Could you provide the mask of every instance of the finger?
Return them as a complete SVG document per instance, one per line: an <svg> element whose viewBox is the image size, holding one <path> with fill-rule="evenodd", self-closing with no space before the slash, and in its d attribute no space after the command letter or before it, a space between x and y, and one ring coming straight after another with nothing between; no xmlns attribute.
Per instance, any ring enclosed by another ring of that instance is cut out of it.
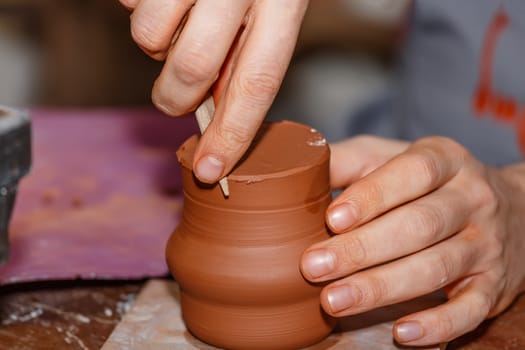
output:
<svg viewBox="0 0 525 350"><path fill-rule="evenodd" d="M463 147L451 140L441 137L432 137L415 143L405 151L357 182L351 185L331 203L327 213L327 223L334 232L341 232L360 225L395 207L433 191L454 176L462 167L466 153Z"/></svg>
<svg viewBox="0 0 525 350"><path fill-rule="evenodd" d="M131 17L131 34L136 43L151 57L160 60L165 58L173 36L184 16L193 5L196 0L141 0L135 8Z"/></svg>
<svg viewBox="0 0 525 350"><path fill-rule="evenodd" d="M435 344L449 341L461 335L473 330L488 317L489 313L495 302L495 297L493 290L495 283L486 275L479 275L474 278L469 286L461 293L443 305L410 315L402 318L395 323L393 333L397 341L403 344L412 346Z"/></svg>
<svg viewBox="0 0 525 350"><path fill-rule="evenodd" d="M136 7L140 0L119 0L119 1L122 5L128 9L132 10L133 9Z"/></svg>
<svg viewBox="0 0 525 350"><path fill-rule="evenodd" d="M301 265L304 276L312 282L319 282L335 279L369 267L408 255L430 246L458 232L463 228L466 219L475 209L473 205L463 199L463 193L452 187L444 187L427 196L395 209L388 213L350 232L339 235L313 245L304 252Z"/></svg>
<svg viewBox="0 0 525 350"><path fill-rule="evenodd" d="M246 41L248 31L241 29L238 33L226 58L220 70L218 79L215 82L213 86L213 96L217 106L219 101L221 101L226 89L229 85L233 72L234 68L238 62L239 56Z"/></svg>
<svg viewBox="0 0 525 350"><path fill-rule="evenodd" d="M154 86L153 93L153 101L161 110L170 115L181 115L195 109L216 79L241 26L248 10L249 2L245 0L229 0L225 1L207 0L199 0L193 8L184 28L177 41L171 49L163 69Z"/></svg>
<svg viewBox="0 0 525 350"><path fill-rule="evenodd" d="M476 249L471 243L460 238L455 237L432 247L399 260L363 271L333 283L325 288L321 294L321 302L325 310L333 316L345 316L364 312L375 308L408 300L424 295L439 289L449 283L458 279L471 271L476 259Z"/></svg>
<svg viewBox="0 0 525 350"><path fill-rule="evenodd" d="M253 10L248 26L249 33L230 81L217 108L216 114L196 150L194 168L196 176L204 182L215 182L231 170L247 149L264 118L279 88L292 55L302 18L306 9L306 1L269 0L257 3L257 8Z"/></svg>
<svg viewBox="0 0 525 350"><path fill-rule="evenodd" d="M401 141L366 135L353 137L342 142L331 144L330 174L331 180L331 185L334 189L347 187L352 183L367 175L393 157L406 150L409 143Z"/></svg>

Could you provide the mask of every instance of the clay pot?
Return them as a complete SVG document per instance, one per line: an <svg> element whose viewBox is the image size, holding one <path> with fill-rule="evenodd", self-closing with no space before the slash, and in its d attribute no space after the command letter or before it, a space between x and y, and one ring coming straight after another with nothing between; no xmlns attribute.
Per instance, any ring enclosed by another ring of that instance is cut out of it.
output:
<svg viewBox="0 0 525 350"><path fill-rule="evenodd" d="M199 183L192 174L191 166L198 137L194 136L187 140L177 153L183 173L184 204L181 222L169 240L167 248L167 260L171 271L181 288L181 304L184 322L192 334L205 342L220 347L236 349L290 349L303 347L318 342L328 335L335 325L335 320L327 316L321 309L319 298L321 287L308 283L300 274L299 263L303 251L312 244L329 237L324 222L325 211L331 199L329 184L329 149L323 137L316 131L304 125L291 122L265 123L245 157L229 176L230 198L224 198L219 186L209 186Z"/></svg>

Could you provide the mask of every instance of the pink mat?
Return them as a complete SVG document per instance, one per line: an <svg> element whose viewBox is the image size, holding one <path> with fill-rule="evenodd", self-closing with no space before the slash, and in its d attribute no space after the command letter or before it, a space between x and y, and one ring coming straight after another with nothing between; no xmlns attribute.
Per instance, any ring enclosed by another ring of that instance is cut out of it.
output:
<svg viewBox="0 0 525 350"><path fill-rule="evenodd" d="M179 170L175 152L179 145L198 129L193 117L169 118L150 108L138 109L50 110L33 110L32 115L33 149L33 164L31 172L21 183L10 228L11 254L8 263L0 268L0 284L39 280L83 278L87 279L102 278L126 279L165 275L168 271L163 257L165 242L177 224L181 205L181 187Z"/></svg>

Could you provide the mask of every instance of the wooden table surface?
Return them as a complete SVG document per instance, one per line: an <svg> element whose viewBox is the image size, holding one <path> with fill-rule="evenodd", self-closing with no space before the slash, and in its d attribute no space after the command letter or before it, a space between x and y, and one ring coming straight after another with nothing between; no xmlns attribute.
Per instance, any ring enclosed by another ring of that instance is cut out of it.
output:
<svg viewBox="0 0 525 350"><path fill-rule="evenodd" d="M0 287L0 349L23 350L32 349L100 349L123 315L131 306L137 294L144 285L144 281L119 282L111 281L88 282L84 281L66 281L62 282L33 283ZM450 343L447 349L487 350L506 349L525 349L525 297L521 296L506 312L495 319L486 322L473 332Z"/></svg>
<svg viewBox="0 0 525 350"><path fill-rule="evenodd" d="M60 282L31 283L0 287L0 349L21 350L46 349L78 349L83 350L100 348L121 318L132 304L136 295L143 285L143 281L129 282L115 282L105 281L99 282L66 281Z"/></svg>

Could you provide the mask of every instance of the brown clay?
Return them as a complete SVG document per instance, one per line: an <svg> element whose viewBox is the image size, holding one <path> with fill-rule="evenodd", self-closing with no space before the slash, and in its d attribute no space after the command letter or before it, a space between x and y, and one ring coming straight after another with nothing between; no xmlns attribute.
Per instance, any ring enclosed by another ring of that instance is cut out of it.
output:
<svg viewBox="0 0 525 350"><path fill-rule="evenodd" d="M184 203L182 221L169 240L167 248L167 260L171 271L181 287L181 303L184 321L189 330L199 339L219 347L238 349L294 349L316 343L329 334L335 325L335 320L323 313L319 302L320 287L308 283L302 276L299 269L300 257L304 250L315 242L328 238L324 222L324 214L331 197L329 185L329 149L323 137L316 131L304 125L291 122L265 124L245 157L228 177L231 197L224 198L219 187L200 184L193 175L191 166L198 137L194 136L187 140L177 153L183 173Z"/></svg>

